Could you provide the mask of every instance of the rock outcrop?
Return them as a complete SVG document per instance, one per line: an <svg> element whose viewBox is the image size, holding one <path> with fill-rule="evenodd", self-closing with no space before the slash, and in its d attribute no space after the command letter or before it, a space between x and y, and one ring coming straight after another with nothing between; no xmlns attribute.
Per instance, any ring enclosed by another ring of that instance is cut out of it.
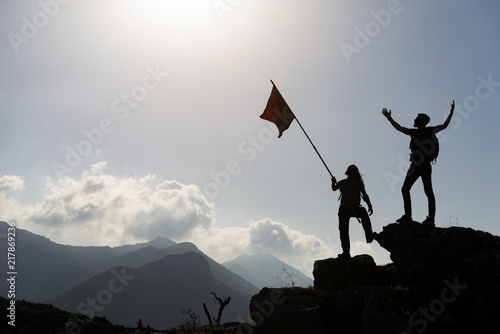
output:
<svg viewBox="0 0 500 334"><path fill-rule="evenodd" d="M252 297L250 304L251 316L255 323L251 330L255 334L273 333L350 333L376 334L407 333L500 333L500 323L498 319L500 312L500 237L484 232L462 227L438 228L425 228L421 224L415 222L406 224L389 224L376 236L376 241L390 252L393 263L378 267L369 255L359 255L349 259L333 258L315 261L314 270L314 288L306 289L299 288L263 289Z"/></svg>
<svg viewBox="0 0 500 334"><path fill-rule="evenodd" d="M368 255L359 255L350 259L338 258L336 259L332 258L316 261L314 266L313 273L315 278L314 287L320 290L335 290L357 285L385 286L391 284L392 280L387 268L383 267L377 266L373 258Z"/></svg>
<svg viewBox="0 0 500 334"><path fill-rule="evenodd" d="M421 224L415 222L403 225L391 224L385 227L377 237L378 244L390 252L391 259L407 282L417 285L431 286L440 284L444 279L457 276L461 267L470 261L469 256L474 257L481 253L494 254L500 250L500 238L489 233L461 227L437 228L423 228Z"/></svg>

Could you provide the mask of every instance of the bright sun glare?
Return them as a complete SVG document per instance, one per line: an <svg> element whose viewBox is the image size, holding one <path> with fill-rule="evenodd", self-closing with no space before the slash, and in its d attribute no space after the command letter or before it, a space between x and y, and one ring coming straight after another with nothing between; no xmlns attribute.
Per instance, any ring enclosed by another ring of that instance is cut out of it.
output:
<svg viewBox="0 0 500 334"><path fill-rule="evenodd" d="M125 1L118 1L123 10L124 14L132 16L138 19L155 22L156 21L171 21L168 23L178 23L191 24L195 25L211 14L211 5L210 0L129 0Z"/></svg>

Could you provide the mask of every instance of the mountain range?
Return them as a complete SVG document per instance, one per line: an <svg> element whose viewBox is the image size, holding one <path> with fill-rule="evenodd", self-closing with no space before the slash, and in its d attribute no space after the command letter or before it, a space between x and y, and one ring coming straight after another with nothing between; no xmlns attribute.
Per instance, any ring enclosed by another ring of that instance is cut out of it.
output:
<svg viewBox="0 0 500 334"><path fill-rule="evenodd" d="M190 310L199 316L203 324L207 321L203 308L204 302L213 317L217 316L218 306L212 292L221 298L231 297L230 303L224 310L222 321L246 320L249 312L248 305L251 296L264 286L291 286L300 282L309 285L312 280L294 268L267 254L244 255L221 265L202 252L193 244L188 242L178 243L160 236L149 242L115 247L83 247L57 244L42 236L16 228L16 299L47 303L71 312L78 312L91 316L104 316L110 321L118 324L133 325L140 319L146 324L159 328L169 328L182 322L183 318L181 312ZM3 242L7 234L8 223L0 222L0 256L7 259L7 244ZM0 295L7 297L8 281L0 281ZM7 261L3 261L4 272L8 272Z"/></svg>

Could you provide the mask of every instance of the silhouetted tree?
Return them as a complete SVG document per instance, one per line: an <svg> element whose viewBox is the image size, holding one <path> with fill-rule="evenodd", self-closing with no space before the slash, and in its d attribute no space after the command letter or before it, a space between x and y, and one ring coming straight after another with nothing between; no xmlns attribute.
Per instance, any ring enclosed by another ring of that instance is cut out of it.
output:
<svg viewBox="0 0 500 334"><path fill-rule="evenodd" d="M207 308L205 303L203 301L203 304L204 310L209 322L209 325L212 325L212 321L211 316Z"/></svg>
<svg viewBox="0 0 500 334"><path fill-rule="evenodd" d="M220 323L221 318L223 310L229 303L231 299L231 297L224 297L224 299L218 297L215 293L211 292L210 292L215 298L216 299L219 306L218 314L217 319L211 317L211 316L207 308L205 303L203 303L204 310L207 317L210 325L212 325L212 318L215 322L215 323L219 325Z"/></svg>

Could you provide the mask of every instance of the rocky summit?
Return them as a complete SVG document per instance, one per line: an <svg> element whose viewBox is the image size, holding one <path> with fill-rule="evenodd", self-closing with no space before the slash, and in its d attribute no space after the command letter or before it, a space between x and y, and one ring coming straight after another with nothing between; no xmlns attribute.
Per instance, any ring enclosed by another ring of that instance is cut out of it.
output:
<svg viewBox="0 0 500 334"><path fill-rule="evenodd" d="M416 222L402 224L388 224L376 237L376 241L391 254L392 263L378 266L370 255L357 255L350 259L332 258L316 261L314 267L314 288L299 288L263 289L250 300L250 310L254 325L251 332L258 334L323 333L403 334L412 333L447 334L456 333L500 333L500 322L498 318L500 311L500 238L489 233L461 227L437 228L427 228Z"/></svg>

